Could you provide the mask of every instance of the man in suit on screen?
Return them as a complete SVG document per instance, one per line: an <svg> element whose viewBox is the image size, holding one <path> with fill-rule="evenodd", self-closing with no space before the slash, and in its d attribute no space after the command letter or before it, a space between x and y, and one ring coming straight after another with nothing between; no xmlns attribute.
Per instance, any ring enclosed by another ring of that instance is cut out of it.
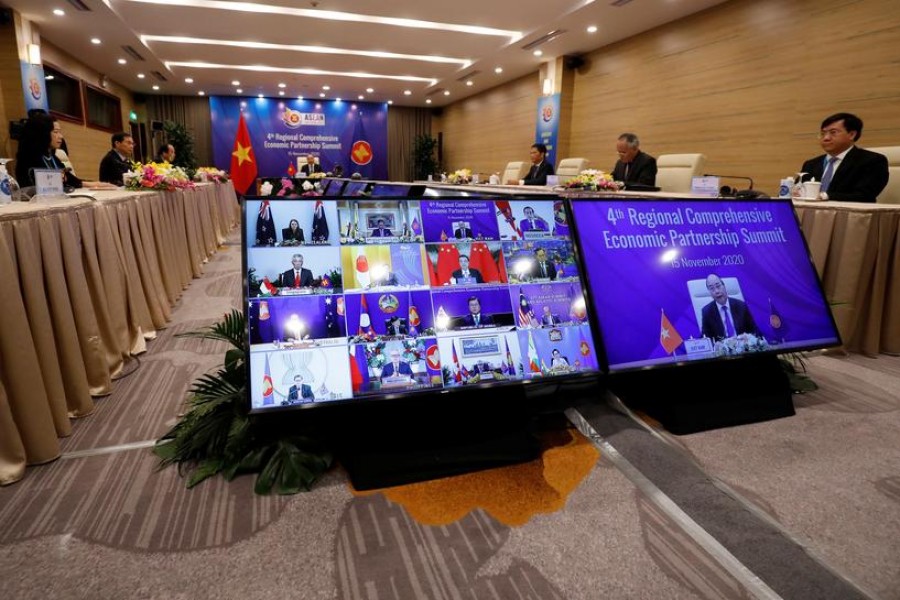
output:
<svg viewBox="0 0 900 600"><path fill-rule="evenodd" d="M619 158L611 174L614 181L620 181L626 183L654 186L657 173L657 166L656 159L640 150L640 142L638 136L633 133L622 133L617 140L616 147Z"/></svg>
<svg viewBox="0 0 900 600"><path fill-rule="evenodd" d="M547 222L539 216L535 216L533 207L527 206L523 210L524 218L520 220L520 228L523 233L527 231L547 231L549 230Z"/></svg>
<svg viewBox="0 0 900 600"><path fill-rule="evenodd" d="M495 323L490 315L482 313L479 299L475 296L471 296L468 300L468 305L469 313L464 316L462 322L463 326L470 327L480 327L491 326Z"/></svg>
<svg viewBox="0 0 900 600"><path fill-rule="evenodd" d="M460 269L454 270L451 275L455 279L456 283L462 284L469 283L475 283L479 284L484 282L483 278L479 270L473 268L469 268L469 257L466 255L459 255L459 261Z"/></svg>
<svg viewBox="0 0 900 600"><path fill-rule="evenodd" d="M289 392L287 400L288 403L292 404L313 402L315 398L314 394L310 385L304 384L302 375L298 374L294 376L294 384L289 388Z"/></svg>
<svg viewBox="0 0 900 600"><path fill-rule="evenodd" d="M372 232L370 237L392 237L393 233L385 225L384 219L378 219L376 228Z"/></svg>
<svg viewBox="0 0 900 600"><path fill-rule="evenodd" d="M292 268L282 273L279 278L279 287L294 288L311 287L313 284L313 276L311 270L302 267L304 258L301 254L294 254L292 258Z"/></svg>
<svg viewBox="0 0 900 600"><path fill-rule="evenodd" d="M394 316L386 320L386 327L387 335L392 336L402 336L408 334L408 328L405 319L397 316Z"/></svg>
<svg viewBox="0 0 900 600"><path fill-rule="evenodd" d="M390 377L402 376L413 377L413 372L408 362L401 360L399 350L394 349L390 351L391 361L385 364L382 370L381 377L383 379Z"/></svg>
<svg viewBox="0 0 900 600"><path fill-rule="evenodd" d="M540 320L542 326L552 326L561 323L561 320L559 316L551 313L550 307L545 305L542 310L543 311Z"/></svg>
<svg viewBox="0 0 900 600"><path fill-rule="evenodd" d="M746 303L738 299L729 297L723 281L717 274L710 274L706 281L706 286L713 300L702 309L702 336L716 340L733 337L739 334L748 333L758 336L762 336L753 318Z"/></svg>
<svg viewBox="0 0 900 600"><path fill-rule="evenodd" d="M308 176L314 173L319 173L323 171L322 166L316 163L314 155L308 154L306 158L307 162L301 166L300 174Z"/></svg>
<svg viewBox="0 0 900 600"><path fill-rule="evenodd" d="M838 113L828 117L822 122L819 137L821 146L825 153L805 162L801 170L805 173L804 180L814 179L821 182L820 199L829 200L875 203L877 197L887 185L889 178L888 159L883 155L860 148L855 145L861 136L863 124L861 118L849 113Z"/></svg>
<svg viewBox="0 0 900 600"><path fill-rule="evenodd" d="M557 272L554 262L548 259L546 251L544 248L538 248L535 252L535 262L531 274L532 278L543 279L548 279L552 281L557 278Z"/></svg>
<svg viewBox="0 0 900 600"><path fill-rule="evenodd" d="M454 231L454 237L457 239L474 239L473 230L469 226L468 222L458 222Z"/></svg>

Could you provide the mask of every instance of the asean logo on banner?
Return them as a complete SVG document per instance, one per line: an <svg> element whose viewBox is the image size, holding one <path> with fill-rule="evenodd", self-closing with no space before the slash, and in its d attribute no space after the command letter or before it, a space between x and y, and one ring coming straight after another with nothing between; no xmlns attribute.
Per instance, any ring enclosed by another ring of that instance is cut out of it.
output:
<svg viewBox="0 0 900 600"><path fill-rule="evenodd" d="M32 76L29 81L29 88L31 95L34 100L40 100L42 96L42 87L40 83L36 77Z"/></svg>
<svg viewBox="0 0 900 600"><path fill-rule="evenodd" d="M285 108L284 112L282 114L282 120L284 124L288 127L293 129L301 127L301 120L302 122L301 114L297 111L293 110L289 108Z"/></svg>
<svg viewBox="0 0 900 600"><path fill-rule="evenodd" d="M590 353L590 348L587 342L583 340L582 340L580 344L580 352L583 356L587 357Z"/></svg>
<svg viewBox="0 0 900 600"><path fill-rule="evenodd" d="M546 104L542 109L542 118L544 122L550 122L553 118L554 114L553 110L553 106L550 104Z"/></svg>
<svg viewBox="0 0 900 600"><path fill-rule="evenodd" d="M352 160L355 164L362 165L366 165L370 163L373 157L373 153L371 145L366 141L360 140L353 143L350 154Z"/></svg>
<svg viewBox="0 0 900 600"><path fill-rule="evenodd" d="M436 370L440 368L440 360L439 353L437 345L431 345L426 351L426 358L429 368Z"/></svg>

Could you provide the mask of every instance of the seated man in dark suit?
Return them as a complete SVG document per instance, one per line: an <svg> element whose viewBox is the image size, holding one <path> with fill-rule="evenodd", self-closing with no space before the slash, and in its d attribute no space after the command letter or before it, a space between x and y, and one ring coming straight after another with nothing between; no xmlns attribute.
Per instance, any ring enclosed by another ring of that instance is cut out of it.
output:
<svg viewBox="0 0 900 600"><path fill-rule="evenodd" d="M657 173L657 166L656 159L640 150L640 142L638 136L633 133L622 133L617 140L616 148L619 158L611 174L614 181L651 186L655 186L655 180Z"/></svg>
<svg viewBox="0 0 900 600"><path fill-rule="evenodd" d="M155 158L155 162L162 163L166 162L171 164L174 161L176 153L174 148L172 144L166 143L159 147Z"/></svg>
<svg viewBox="0 0 900 600"><path fill-rule="evenodd" d="M468 225L467 223L460 223L458 227L454 231L454 237L457 239L473 239L474 237L472 229Z"/></svg>
<svg viewBox="0 0 900 600"><path fill-rule="evenodd" d="M384 219L378 219L377 223L377 227L371 232L371 237L392 237L393 235L390 229L386 228Z"/></svg>
<svg viewBox="0 0 900 600"><path fill-rule="evenodd" d="M310 175L314 173L318 173L323 171L322 166L316 163L314 155L308 153L306 164L302 165L300 172L301 176L306 175Z"/></svg>
<svg viewBox="0 0 900 600"><path fill-rule="evenodd" d="M307 403L312 402L316 399L310 385L302 383L303 379L302 375L298 374L294 376L294 385L290 386L287 401L288 404Z"/></svg>
<svg viewBox="0 0 900 600"><path fill-rule="evenodd" d="M408 334L408 328L405 319L394 315L393 317L386 319L386 331L388 336L402 336Z"/></svg>
<svg viewBox="0 0 900 600"><path fill-rule="evenodd" d="M536 278L554 280L557 278L557 271L553 261L549 260L546 253L546 250L542 248L538 248L535 252L535 261L531 277Z"/></svg>
<svg viewBox="0 0 900 600"><path fill-rule="evenodd" d="M826 153L806 161L801 170L805 173L804 180L814 179L821 182L820 199L830 200L874 203L889 181L889 171L887 158L883 155L860 148L855 145L861 136L863 124L859 117L848 113L838 113L827 118L821 123L820 144Z"/></svg>
<svg viewBox="0 0 900 600"><path fill-rule="evenodd" d="M555 314L552 314L549 306L544 306L542 310L543 310L540 320L542 326L552 326L561 323L561 320L559 316Z"/></svg>
<svg viewBox="0 0 900 600"><path fill-rule="evenodd" d="M469 257L466 255L460 255L459 260L460 269L455 270L452 272L452 276L456 281L456 283L485 283L479 270L473 268L469 268ZM464 278L471 280L469 281L459 281Z"/></svg>
<svg viewBox="0 0 900 600"><path fill-rule="evenodd" d="M291 219L288 228L283 228L282 233L284 242L292 242L305 243L305 236L303 230L299 225L299 221L295 219Z"/></svg>
<svg viewBox="0 0 900 600"><path fill-rule="evenodd" d="M111 183L118 186L123 186L123 174L132 170L132 161L134 141L130 133L120 132L112 135L111 140L112 149L105 155L101 161L99 169L99 177L100 181Z"/></svg>
<svg viewBox="0 0 900 600"><path fill-rule="evenodd" d="M381 378L385 379L389 377L404 376L411 378L413 377L413 372L408 362L400 359L400 351L395 349L390 351L391 362L386 363L382 369Z"/></svg>
<svg viewBox="0 0 900 600"><path fill-rule="evenodd" d="M294 254L291 261L293 268L286 271L279 276L279 287L296 288L307 287L311 287L313 283L313 276L311 270L302 267L304 258L301 254Z"/></svg>
<svg viewBox="0 0 900 600"><path fill-rule="evenodd" d="M727 338L744 333L749 333L757 336L761 336L747 305L742 301L735 298L729 298L725 285L719 276L715 274L711 274L707 277L706 286L714 300L702 308L702 335L715 340Z"/></svg>
<svg viewBox="0 0 900 600"><path fill-rule="evenodd" d="M545 186L547 183L547 176L555 173L553 165L546 161L547 148L545 144L536 143L531 146L530 153L530 157L532 165L525 177L523 181L524 185L536 185ZM510 182L516 184L519 182Z"/></svg>
<svg viewBox="0 0 900 600"><path fill-rule="evenodd" d="M468 301L469 314L465 315L462 322L464 326L473 327L479 327L490 326L494 324L491 316L487 314L482 314L479 299L475 296L471 296Z"/></svg>

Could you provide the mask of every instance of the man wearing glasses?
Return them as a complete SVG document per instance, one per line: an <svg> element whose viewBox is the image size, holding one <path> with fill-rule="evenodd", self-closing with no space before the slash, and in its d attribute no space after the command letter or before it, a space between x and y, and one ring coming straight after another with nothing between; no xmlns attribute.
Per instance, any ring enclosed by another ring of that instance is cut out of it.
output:
<svg viewBox="0 0 900 600"><path fill-rule="evenodd" d="M832 200L874 203L878 195L886 187L889 177L888 161L884 155L862 149L855 145L861 136L863 123L859 117L849 113L838 113L828 117L822 122L819 137L821 146L826 153L805 162L801 170L809 175L804 176L806 181L811 177L821 182L819 198L823 200Z"/></svg>
<svg viewBox="0 0 900 600"><path fill-rule="evenodd" d="M713 301L702 308L702 336L717 340L730 338L743 333L749 333L759 336L760 333L746 303L738 299L729 297L724 282L717 274L710 274L706 280L706 286Z"/></svg>

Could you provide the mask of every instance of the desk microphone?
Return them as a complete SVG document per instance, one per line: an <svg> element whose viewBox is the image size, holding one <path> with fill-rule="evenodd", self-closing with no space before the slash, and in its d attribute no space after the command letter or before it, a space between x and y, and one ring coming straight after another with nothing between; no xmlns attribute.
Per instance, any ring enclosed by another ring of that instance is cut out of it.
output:
<svg viewBox="0 0 900 600"><path fill-rule="evenodd" d="M744 176L723 175L709 174L704 174L704 177L714 177L730 179L740 179L748 181L749 185L747 189L741 190L727 185L720 188L720 195L724 197L733 197L739 199L749 199L766 196L766 194L753 189L753 182L752 178Z"/></svg>

